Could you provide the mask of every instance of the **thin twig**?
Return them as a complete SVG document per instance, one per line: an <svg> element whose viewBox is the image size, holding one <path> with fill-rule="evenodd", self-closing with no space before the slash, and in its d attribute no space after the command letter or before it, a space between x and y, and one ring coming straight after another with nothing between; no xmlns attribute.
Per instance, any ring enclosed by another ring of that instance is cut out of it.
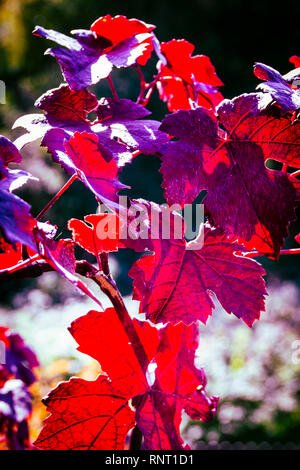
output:
<svg viewBox="0 0 300 470"><path fill-rule="evenodd" d="M300 248L292 248L290 249L284 249L280 250L280 255L291 255L300 254ZM252 251L243 254L244 256L249 258L265 256L266 255L257 251Z"/></svg>
<svg viewBox="0 0 300 470"><path fill-rule="evenodd" d="M139 65L137 63L135 67L139 76L140 82L140 91L139 95L137 99L137 103L141 104L144 100L144 96L146 91L147 85L142 71Z"/></svg>
<svg viewBox="0 0 300 470"><path fill-rule="evenodd" d="M108 76L107 79L108 82L114 99L118 100L119 98L114 85L112 80L110 76Z"/></svg>
<svg viewBox="0 0 300 470"><path fill-rule="evenodd" d="M290 174L290 176L296 177L300 175L300 170L298 170Z"/></svg>
<svg viewBox="0 0 300 470"><path fill-rule="evenodd" d="M37 216L36 219L36 220L40 220L43 216L50 208L62 195L77 178L77 174L74 174L65 184L58 192L48 203Z"/></svg>

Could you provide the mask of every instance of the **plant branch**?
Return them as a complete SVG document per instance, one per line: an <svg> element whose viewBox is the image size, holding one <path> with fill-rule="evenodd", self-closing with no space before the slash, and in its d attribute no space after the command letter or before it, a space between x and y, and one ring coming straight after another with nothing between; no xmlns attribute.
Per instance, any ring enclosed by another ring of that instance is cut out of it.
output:
<svg viewBox="0 0 300 470"><path fill-rule="evenodd" d="M134 349L143 371L145 371L148 365L149 360L138 335L134 327L134 324L127 310L120 293L114 281L109 274L107 276L103 271L99 271L92 265L89 262L85 261L77 261L75 272L94 281L99 286L102 291L110 300L115 309L118 316L128 336L129 341ZM0 270L0 282L6 282L27 278L34 278L39 276L45 272L54 271L54 269L44 260L38 260L34 262L31 257L31 264L27 261L15 266L14 268L19 267L19 270L8 268L9 269Z"/></svg>
<svg viewBox="0 0 300 470"><path fill-rule="evenodd" d="M144 77L143 73L139 65L137 64L136 63L135 67L139 76L140 82L140 91L139 95L137 99L137 103L141 104L143 102L145 93L147 88L147 84Z"/></svg>
<svg viewBox="0 0 300 470"><path fill-rule="evenodd" d="M300 248L292 248L290 249L284 249L280 250L280 255L291 255L300 254ZM254 251L245 253L244 252L244 256L249 258L265 256L264 254L257 251Z"/></svg>
<svg viewBox="0 0 300 470"><path fill-rule="evenodd" d="M120 99L119 98L114 85L112 80L110 76L110 74L107 78L108 83L110 87L113 97L116 100Z"/></svg>
<svg viewBox="0 0 300 470"><path fill-rule="evenodd" d="M40 220L43 216L50 208L62 195L77 178L77 174L75 174L71 176L71 177L65 184L58 192L48 203L37 216L36 219L36 220Z"/></svg>
<svg viewBox="0 0 300 470"><path fill-rule="evenodd" d="M94 275L90 277L98 284L101 289L103 293L107 295L114 307L120 321L122 325L135 352L137 358L143 371L145 372L149 362L149 359L146 353L138 335L135 329L134 324L128 312L124 303L121 295L113 279L108 277L103 272L99 272Z"/></svg>

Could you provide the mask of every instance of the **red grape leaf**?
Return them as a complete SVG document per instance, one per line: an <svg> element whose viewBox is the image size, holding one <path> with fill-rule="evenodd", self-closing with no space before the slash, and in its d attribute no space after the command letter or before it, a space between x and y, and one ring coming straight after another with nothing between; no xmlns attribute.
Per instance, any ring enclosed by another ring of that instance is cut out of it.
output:
<svg viewBox="0 0 300 470"><path fill-rule="evenodd" d="M119 239L119 218L114 214L103 214L92 214L84 217L85 222L77 219L71 219L68 223L68 229L72 231L73 239L79 246L96 256L102 252L107 252L118 251Z"/></svg>
<svg viewBox="0 0 300 470"><path fill-rule="evenodd" d="M39 221L38 226L37 235L36 235L39 242L39 252L42 258L46 260L55 270L63 276L77 288L92 299L102 308L103 308L101 303L84 282L75 275L75 263L76 261L74 253L74 242L69 239L62 239L56 242L54 238L56 231L56 227L46 223L40 223Z"/></svg>
<svg viewBox="0 0 300 470"><path fill-rule="evenodd" d="M143 370L131 344L123 326L113 308L108 308L103 312L91 311L87 314L75 320L69 329L71 334L79 345L78 350L92 357L100 363L102 370L106 372L109 377L113 382L121 379L126 380L126 387L129 392L131 397L144 393L148 387L147 381L145 376L146 370ZM158 345L158 331L147 322L141 322L137 320L133 320L133 326L138 339L135 346L140 342L145 351L149 363L157 351Z"/></svg>
<svg viewBox="0 0 300 470"><path fill-rule="evenodd" d="M77 244L95 256L103 251L107 252L116 251L120 248L130 248L139 252L148 251L153 249L152 241L148 236L144 238L141 237L143 230L148 230L148 226L149 220L148 215L148 211L142 212L141 207L141 203L144 207L148 207L146 201L140 200L130 201L130 206L126 207L129 200L125 198L126 205L119 204L119 215L112 213L101 213L88 215L84 217L85 222L77 219L71 219L68 223L68 228L72 231L73 239ZM136 215L142 213L139 216L139 225L134 224Z"/></svg>
<svg viewBox="0 0 300 470"><path fill-rule="evenodd" d="M108 375L112 382L102 376L95 382L87 382L80 379L73 379L69 382L59 385L46 400L51 416L46 419L45 425L36 443L40 447L44 449L84 448L89 449L120 449L111 441L108 446L107 434L115 434L115 430L104 429L104 424L97 422L97 417L102 420L105 408L109 402L105 415L109 423L114 422L117 428L122 423L115 411L126 408L126 401L132 398L137 410L137 421L144 435L144 446L149 449L182 449L182 442L179 431L181 413L184 408L191 417L205 421L211 419L215 415L217 401L216 397L208 398L205 393L206 378L203 370L195 366L195 352L198 345L199 332L197 326L186 327L182 324L158 330L146 322L133 321L132 325L139 341L131 343L114 309L110 308L103 313L92 311L72 323L70 330L75 339L79 344L79 350L98 360L101 366ZM141 347L148 359L142 367L139 353ZM107 400L102 394L102 388L108 386L112 389L106 392ZM101 391L97 385L97 381L101 381ZM123 416L124 428L128 421ZM118 406L113 403L118 399Z"/></svg>
<svg viewBox="0 0 300 470"><path fill-rule="evenodd" d="M259 104L261 97L260 93L242 95L231 100L224 100L217 109L220 124L224 126L231 140L240 140L246 144L254 142L262 149L264 160L273 159L289 165L297 167L300 163L299 151L300 147L300 122L296 120L292 120L290 116L277 109L272 109L262 112L259 108Z"/></svg>
<svg viewBox="0 0 300 470"><path fill-rule="evenodd" d="M300 122L292 123L287 117L269 112L261 112L258 108L259 96L255 94L239 96L231 101L225 99L218 108L219 121L211 111L200 108L189 111L182 111L166 117L160 128L180 140L166 144L162 151L162 163L163 185L168 204L178 203L182 205L191 203L202 190L208 190L204 202L210 220L212 224L238 236L249 250L255 249L271 257L277 258L290 221L294 219L294 212L296 193L287 175L277 171L272 171L266 168L265 161L270 158L294 165L299 161L300 135ZM218 126L219 122L226 131L226 135Z"/></svg>
<svg viewBox="0 0 300 470"><path fill-rule="evenodd" d="M107 38L111 43L112 48L124 41L138 34L148 33L155 29L155 26L148 24L136 19L128 19L122 15L118 15L114 17L107 15L100 18L92 24L91 29L97 36ZM136 61L141 65L145 65L150 57L153 48L151 39L144 41L145 50Z"/></svg>
<svg viewBox="0 0 300 470"><path fill-rule="evenodd" d="M289 61L294 64L295 68L299 68L300 66L300 57L295 55L291 57L290 57Z"/></svg>
<svg viewBox="0 0 300 470"><path fill-rule="evenodd" d="M129 397L125 381L111 382L104 376L100 376L94 381L87 381L80 378L73 378L66 382L61 383L43 400L51 414L45 421L45 425L35 443L36 446L44 450L120 450L124 449L126 435L134 425L134 413L128 404Z"/></svg>
<svg viewBox="0 0 300 470"><path fill-rule="evenodd" d="M3 240L0 240L0 269L5 269L15 265L20 261L22 260L22 246L20 243L16 243L16 249L13 248L11 244L7 243Z"/></svg>
<svg viewBox="0 0 300 470"><path fill-rule="evenodd" d="M186 40L174 40L165 43L161 43L161 52L166 57L167 65L159 61L159 79L157 85L160 96L167 104L170 111L175 111L181 109L191 109L189 96L200 105L209 108L214 107L222 101L223 97L216 87L224 85L216 74L215 69L208 57L204 55L191 56L195 47Z"/></svg>
<svg viewBox="0 0 300 470"><path fill-rule="evenodd" d="M134 19L130 20L123 16L112 17L108 15L94 22L90 30L72 30L73 38L52 30L47 30L39 26L34 29L33 34L50 40L64 47L49 48L46 53L56 58L60 66L65 79L73 90L79 90L95 84L110 74L114 66L118 68L130 67L138 62L144 65L149 58L153 47L151 32L155 27Z"/></svg>
<svg viewBox="0 0 300 470"><path fill-rule="evenodd" d="M13 128L23 127L28 132L16 139L15 144L19 149L28 143L45 136L50 129L59 129L61 138L57 143L57 148L49 137L45 143L52 151L59 151L64 154L63 139L68 139L73 135L75 131L90 131L90 123L87 119L88 114L98 106L98 102L95 95L86 90L74 91L70 89L68 85L62 84L57 88L49 90L44 94L35 102L35 106L45 111L45 114L29 114L19 117L14 124ZM57 154L56 161L59 161Z"/></svg>
<svg viewBox="0 0 300 470"><path fill-rule="evenodd" d="M126 186L121 184L118 180L118 168L111 154L106 149L101 146L97 137L93 134L86 132L75 132L74 136L68 141L64 142L66 153L69 157L69 161L65 167L66 171L73 166L73 173L77 173L82 182L104 203L109 205L113 202L117 202L117 192ZM64 166L64 162L59 162Z"/></svg>
<svg viewBox="0 0 300 470"><path fill-rule="evenodd" d="M243 252L244 248L236 243L232 237L227 237L218 229L211 229L207 224L204 228L204 246L200 249L192 249L193 245L186 244L185 240L153 240L155 255L144 256L134 264L129 273L134 280L134 299L141 301L140 308L153 323L166 322L176 323L182 321L187 324L199 320L205 324L214 307L212 292L214 292L225 310L243 320L248 326L252 326L253 322L260 317L260 312L264 311L264 298L267 293L263 279L264 271L260 264L255 261L236 254L236 252ZM188 309L186 302L188 298Z"/></svg>
<svg viewBox="0 0 300 470"><path fill-rule="evenodd" d="M147 393L132 400L137 409L136 419L138 427L144 435L143 450L174 450L183 448L183 443L179 431L182 409L193 419L204 421L210 421L214 416L219 398L214 397L208 398L205 392L206 378L204 371L195 366L195 352L198 346L199 328L195 323L188 327L181 323L174 326L168 326L160 331L161 342L157 353L149 367L149 389Z"/></svg>
<svg viewBox="0 0 300 470"><path fill-rule="evenodd" d="M74 91L65 84L61 84L58 88L52 89L48 91L44 94L35 102L35 106L40 109L44 110L50 124L57 126L61 123L64 126L68 125L73 126L79 125L80 123L85 124L89 113L98 107L98 101L96 96L87 90Z"/></svg>

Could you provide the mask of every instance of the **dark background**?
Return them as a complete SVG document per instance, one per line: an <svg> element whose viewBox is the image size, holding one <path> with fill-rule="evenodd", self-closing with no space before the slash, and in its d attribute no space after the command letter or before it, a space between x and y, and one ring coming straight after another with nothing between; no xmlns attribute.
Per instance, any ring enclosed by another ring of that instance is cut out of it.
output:
<svg viewBox="0 0 300 470"><path fill-rule="evenodd" d="M195 44L195 53L208 55L225 85L222 91L225 97L230 98L244 92L253 91L258 83L252 72L254 61L263 62L276 68L285 73L293 67L288 60L291 55L300 54L299 31L300 1L291 1L285 4L268 1L210 0L164 1L134 1L72 0L68 1L52 0L2 0L0 12L0 39L1 43L0 58L0 79L5 81L7 89L7 105L0 105L0 132L14 139L21 131L9 131L14 120L24 113L34 112L33 102L45 91L58 85L63 81L60 70L55 60L49 56L42 56L45 50L53 45L49 42L34 36L30 33L37 24L66 33L73 29L88 28L95 19L106 14L122 14L140 19L157 26L156 33L161 42L175 38L184 38ZM32 213L37 214L64 181L66 177L63 172L36 143L24 149L24 166L41 179L40 184L33 183L20 194L32 205ZM132 186L130 196L147 198L160 203L164 202L162 191L160 187L159 160L155 157L139 156L131 166L127 165L121 175L122 182ZM79 183L75 183L48 214L50 220L58 225L59 234L68 235L66 228L68 218L75 217L80 218L96 209L93 196ZM278 264L268 260L263 261L269 275L299 281L297 257L289 256L281 258ZM120 96L134 99L138 96L139 84L134 70L113 71L113 77ZM132 253L122 251L117 255L122 264L118 282L124 294L130 292L130 282L125 274L135 257ZM161 120L167 111L165 104L159 102L156 91L148 105L155 119ZM16 290L31 286L33 281L2 288L2 298L9 301ZM91 88L99 96L111 93L104 83ZM295 246L293 236L300 231L294 223L291 227L291 236L285 246ZM155 57L146 68L146 77L155 72Z"/></svg>

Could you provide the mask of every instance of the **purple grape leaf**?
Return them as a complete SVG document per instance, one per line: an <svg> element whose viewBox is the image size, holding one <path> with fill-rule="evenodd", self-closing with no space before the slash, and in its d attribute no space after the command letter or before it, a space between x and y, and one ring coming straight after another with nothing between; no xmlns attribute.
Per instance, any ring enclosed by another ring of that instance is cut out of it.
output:
<svg viewBox="0 0 300 470"><path fill-rule="evenodd" d="M115 156L119 166L123 166L127 162L131 161L132 157L131 151L138 150L145 155L158 153L163 143L168 141L166 134L159 130L160 122L153 120L140 119L147 116L151 113L140 105L125 99L116 100L111 98L102 98L99 102L99 106L97 110L97 114L100 122L92 126L92 130L98 135L100 141L103 145L108 147Z"/></svg>
<svg viewBox="0 0 300 470"><path fill-rule="evenodd" d="M40 366L37 357L33 351L30 347L26 345L22 337L16 333L8 332L6 333L6 338L8 342L8 347L6 348L5 363L5 368L13 375L18 379L19 379L27 385L30 386L35 382L36 378L33 368Z"/></svg>
<svg viewBox="0 0 300 470"><path fill-rule="evenodd" d="M0 415L4 416L10 420L16 423L20 423L28 418L32 410L32 406L31 402L32 398L30 393L25 383L20 380L16 379L11 379L6 382L4 386L0 390Z"/></svg>
<svg viewBox="0 0 300 470"><path fill-rule="evenodd" d="M152 35L148 32L154 28L145 25L143 33L136 34L114 45L107 38L98 36L95 31L83 30L76 30L72 32L75 38L72 38L52 30L48 30L38 26L34 29L33 34L47 39L58 44L63 47L52 48L47 50L46 53L56 58L60 66L65 79L69 85L74 90L80 90L89 86L97 83L101 80L108 77L114 67L121 68L133 66L149 47Z"/></svg>
<svg viewBox="0 0 300 470"><path fill-rule="evenodd" d="M264 92L259 103L260 109L265 109L274 101L279 104L283 111L296 111L300 109L300 92L299 88L300 82L300 71L296 69L283 76L276 70L271 67L261 63L256 63L254 67L254 74L259 78L266 81L257 86L258 89ZM295 84L298 83L298 88L294 89L291 85Z"/></svg>
<svg viewBox="0 0 300 470"><path fill-rule="evenodd" d="M95 96L87 90L73 91L65 84L61 84L58 88L52 89L41 96L35 103L36 107L45 111L45 114L32 114L24 115L15 121L13 128L21 127L27 130L25 134L16 139L15 144L20 149L25 145L37 139L45 136L50 129L59 129L56 145L51 144L51 138L48 138L45 144L55 151L57 145L58 149L63 152L63 138L68 139L73 135L75 131L88 131L90 128L90 123L87 119L89 113L98 107L98 102Z"/></svg>
<svg viewBox="0 0 300 470"><path fill-rule="evenodd" d="M272 171L266 168L265 161L271 158L286 162L294 158L293 165L299 161L299 146L297 140L300 129L300 123L292 124L287 117L274 115L270 112L262 112L257 108L261 95L251 94L238 97L231 101L225 100L217 107L218 118L211 112L202 108L189 111L180 111L165 118L161 126L162 130L179 139L168 143L162 149L162 163L163 185L168 204L178 203L182 205L191 203L203 189L208 191L204 203L211 224L236 235L249 250L255 249L271 257L277 258L287 232L287 226L294 218L296 191L286 175L278 171ZM219 122L226 133L219 128Z"/></svg>
<svg viewBox="0 0 300 470"><path fill-rule="evenodd" d="M0 183L0 227L5 240L10 243L15 247L17 242L23 244L35 250L36 250L36 245L33 233L36 223L35 219L30 215L30 205L17 196L9 192L6 187L6 179Z"/></svg>
<svg viewBox="0 0 300 470"><path fill-rule="evenodd" d="M43 136L42 145L47 147L56 162L68 166L68 157L65 151L64 140L68 141L75 132L88 132L96 134L101 145L111 152L119 167L132 160L132 151L138 150L146 154L152 154L158 152L162 144L168 141L166 134L158 130L160 123L154 120L147 120L141 119L151 114L142 106L126 99L115 100L108 98L100 99L99 106L93 94L85 90L74 92L66 85L62 85L58 88L51 90L37 100L36 106L45 111L46 115L33 114L21 117L14 123L14 128L23 127L28 131L14 142L19 148ZM97 108L98 120L92 122L87 119L88 113Z"/></svg>
<svg viewBox="0 0 300 470"><path fill-rule="evenodd" d="M7 177L8 173L8 169L7 167L9 163L20 163L22 160L21 154L17 148L9 139L4 136L0 135L0 179Z"/></svg>

